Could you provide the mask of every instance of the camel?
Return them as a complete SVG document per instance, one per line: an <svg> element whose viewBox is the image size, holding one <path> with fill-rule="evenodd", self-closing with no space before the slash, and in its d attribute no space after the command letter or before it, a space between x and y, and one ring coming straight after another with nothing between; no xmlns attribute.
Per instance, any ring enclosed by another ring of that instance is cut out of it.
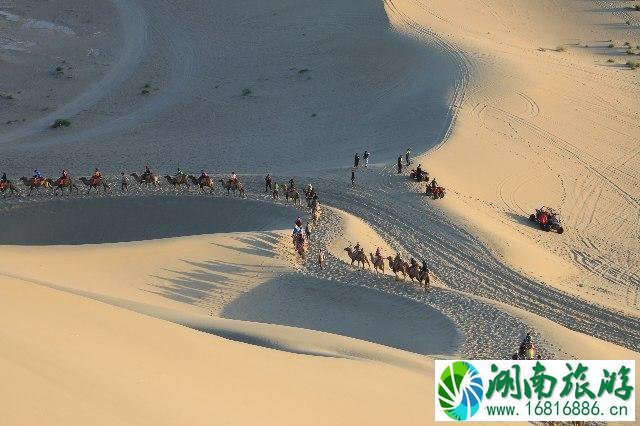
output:
<svg viewBox="0 0 640 426"><path fill-rule="evenodd" d="M321 214L321 210L319 204L316 204L316 205L312 211L312 222L315 228L315 225L316 227Z"/></svg>
<svg viewBox="0 0 640 426"><path fill-rule="evenodd" d="M52 189L52 181L49 179L37 179L33 178L21 177L20 179L24 184L25 186L29 187L29 192L28 194L29 196L34 188L37 190L42 187L46 189Z"/></svg>
<svg viewBox="0 0 640 426"><path fill-rule="evenodd" d="M307 187L303 190L308 207L312 207L312 203L315 195L316 195L316 193L315 189L313 189L309 191Z"/></svg>
<svg viewBox="0 0 640 426"><path fill-rule="evenodd" d="M244 198L245 196L245 190L243 184L238 181L234 183L230 178L226 183L223 179L219 179L219 181L223 187L223 188L227 190L227 196L229 196L230 191L233 191L235 197L237 190L239 194L239 195Z"/></svg>
<svg viewBox="0 0 640 426"><path fill-rule="evenodd" d="M290 199L291 199L295 206L296 205L301 205L299 192L294 188L287 186L289 185L283 184L282 186L286 201L288 203Z"/></svg>
<svg viewBox="0 0 640 426"><path fill-rule="evenodd" d="M87 194L90 194L91 189L95 189L98 194L98 188L101 187L103 188L103 192L105 193L110 190L109 186L104 178L93 179L89 179L85 177L78 178L84 185L88 187Z"/></svg>
<svg viewBox="0 0 640 426"><path fill-rule="evenodd" d="M188 175L182 174L179 175L174 177L175 176L166 175L164 176L168 183L172 185L173 185L174 188L178 188L183 185L185 185L189 190L190 185L187 176Z"/></svg>
<svg viewBox="0 0 640 426"><path fill-rule="evenodd" d="M196 178L196 177L192 175L188 175L189 180L191 181L193 185L195 185L199 186L200 190L204 192L205 187L209 188L210 193L213 193L214 189L214 180L210 177L203 179Z"/></svg>
<svg viewBox="0 0 640 426"><path fill-rule="evenodd" d="M385 274L385 267L384 258L380 257L376 262L375 257L372 253L369 253L370 259L376 273L377 276L379 269L382 274Z"/></svg>
<svg viewBox="0 0 640 426"><path fill-rule="evenodd" d="M130 176L138 183L140 187L144 184L147 185L152 185L159 188L160 186L160 182L159 177L153 174L143 175L142 176L137 174L138 173L131 173Z"/></svg>
<svg viewBox="0 0 640 426"><path fill-rule="evenodd" d="M399 279L398 273L402 273L404 282L406 279L409 266L405 261L400 260L400 264L396 266L394 258L388 255L387 259L389 263L390 268L394 273L396 277L396 280L400 280Z"/></svg>
<svg viewBox="0 0 640 426"><path fill-rule="evenodd" d="M14 185L12 181L8 180L4 181L6 182L0 182L0 191L3 195L3 197L6 197L6 191L9 190L11 191L11 195L15 195L16 194L20 195L20 192L18 188Z"/></svg>
<svg viewBox="0 0 640 426"><path fill-rule="evenodd" d="M64 196L64 188L68 189L68 193L71 194L71 190L75 190L77 195L79 193L79 189L75 182L71 178L67 177L67 178L63 180L59 179L51 182L51 183L54 188L54 194L56 196L59 189Z"/></svg>
<svg viewBox="0 0 640 426"><path fill-rule="evenodd" d="M417 279L419 285L420 284L424 283L424 290L428 292L430 281L429 271L427 268L427 271L422 273L420 272L420 268L417 264L416 266L410 266L408 270L408 275L412 282Z"/></svg>
<svg viewBox="0 0 640 426"><path fill-rule="evenodd" d="M364 251L356 251L355 253L351 247L347 247L343 250L345 250L349 256L351 260L351 263L352 267L355 261L356 263L356 267L360 265L362 265L362 269L364 269L365 265L365 264L371 268L371 263L370 265L369 261L364 253Z"/></svg>

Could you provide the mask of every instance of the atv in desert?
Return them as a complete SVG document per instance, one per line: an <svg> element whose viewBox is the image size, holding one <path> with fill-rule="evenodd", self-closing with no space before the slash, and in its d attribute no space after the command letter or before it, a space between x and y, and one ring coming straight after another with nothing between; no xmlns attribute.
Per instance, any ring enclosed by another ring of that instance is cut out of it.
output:
<svg viewBox="0 0 640 426"><path fill-rule="evenodd" d="M434 189L431 185L427 185L425 193L428 196L433 198L434 199L440 198L444 198L445 194L445 188L438 186L437 185Z"/></svg>
<svg viewBox="0 0 640 426"><path fill-rule="evenodd" d="M423 170L419 171L415 169L412 169L410 173L410 178L419 182L428 182L429 180L429 173Z"/></svg>
<svg viewBox="0 0 640 426"><path fill-rule="evenodd" d="M535 214L531 214L529 218L532 222L537 222L542 230L547 231L547 232L553 230L560 234L564 231L558 218L558 214L551 208L542 206L540 209L536 209Z"/></svg>

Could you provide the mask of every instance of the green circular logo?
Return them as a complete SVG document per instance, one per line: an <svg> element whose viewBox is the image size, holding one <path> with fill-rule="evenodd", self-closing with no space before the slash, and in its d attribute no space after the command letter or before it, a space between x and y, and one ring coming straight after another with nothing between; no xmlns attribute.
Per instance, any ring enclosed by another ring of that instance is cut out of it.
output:
<svg viewBox="0 0 640 426"><path fill-rule="evenodd" d="M440 406L447 416L456 421L464 421L472 417L479 409L484 395L483 384L482 380L476 368L468 362L457 361L450 364L443 372L440 378L438 386L438 398Z"/></svg>

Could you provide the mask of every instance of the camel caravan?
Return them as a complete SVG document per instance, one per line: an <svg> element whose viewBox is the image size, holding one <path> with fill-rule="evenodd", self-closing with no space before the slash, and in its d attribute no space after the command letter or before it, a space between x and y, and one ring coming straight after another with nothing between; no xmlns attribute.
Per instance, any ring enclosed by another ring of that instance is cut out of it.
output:
<svg viewBox="0 0 640 426"><path fill-rule="evenodd" d="M87 188L86 195L93 190L97 193L102 192L106 194L111 191L111 187L106 177L105 178L97 167L90 177L80 177L76 179L72 178L66 170L62 171L60 177L55 179L45 177L36 169L32 177L21 176L20 180L28 190L27 196L34 192L38 193L43 191L48 192L53 191L53 195L64 194L66 189L67 194L80 193L80 187L79 182ZM164 178L170 186L177 190L185 186L188 191L193 186L198 188L202 192L213 193L216 186L216 181L220 183L222 189L235 196L246 197L245 187L239 180L236 174L232 173L230 178L217 180L209 176L203 169L199 176L184 173L179 169L175 175L165 175ZM121 192L129 191L129 178L138 184L138 188L153 188L158 190L162 188L160 176L151 171L148 165L141 174L135 173L127 174L121 172L120 183ZM0 182L0 193L5 197L9 194L13 196L22 196L21 191L4 173Z"/></svg>
<svg viewBox="0 0 640 426"><path fill-rule="evenodd" d="M311 208L310 220L311 226L309 222L303 227L302 219L299 216L296 220L292 235L292 240L296 253L304 260L306 257L309 247L309 242L311 234L311 228L315 228L318 226L321 214L321 209L318 195L313 187L310 183L303 191L307 200L307 207ZM278 193L281 187L284 188L287 203L290 199L295 200L293 204L300 205L300 201L299 192L295 189L295 185L293 179L289 180L289 184L278 185L273 183L270 174L265 177L265 192L272 191L274 199L278 198ZM319 257L320 266L323 267L322 253Z"/></svg>
<svg viewBox="0 0 640 426"><path fill-rule="evenodd" d="M409 277L412 283L416 282L423 285L424 291L430 291L431 273L424 260L420 266L415 259L411 258L409 262L404 261L398 252L395 258L390 256L383 257L380 248L377 249L375 255L370 252L368 258L364 250L358 242L355 247L348 246L344 249L351 260L351 265L365 269L365 264L370 270L372 267L376 274L385 274L385 260L388 262L389 268L394 274L396 280L399 281L401 275L403 283Z"/></svg>

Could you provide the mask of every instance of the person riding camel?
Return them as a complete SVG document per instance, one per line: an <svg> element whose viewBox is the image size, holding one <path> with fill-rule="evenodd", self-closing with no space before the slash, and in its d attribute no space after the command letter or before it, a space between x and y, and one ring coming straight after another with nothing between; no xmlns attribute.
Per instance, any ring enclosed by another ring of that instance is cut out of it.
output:
<svg viewBox="0 0 640 426"><path fill-rule="evenodd" d="M145 165L145 170L142 175L141 178L143 182L149 180L152 175L152 173L149 167L149 165Z"/></svg>
<svg viewBox="0 0 640 426"><path fill-rule="evenodd" d="M181 180L185 177L185 175L180 168L181 167L178 167L175 176L176 180L180 181Z"/></svg>
<svg viewBox="0 0 640 426"><path fill-rule="evenodd" d="M399 252L398 252L395 257L394 260L394 267L399 266L402 261L402 259Z"/></svg>
<svg viewBox="0 0 640 426"><path fill-rule="evenodd" d="M361 252L363 253L364 251L360 245L359 242L355 245L354 249L354 253L356 254Z"/></svg>
<svg viewBox="0 0 640 426"><path fill-rule="evenodd" d="M423 273L428 273L429 271L428 267L425 260L422 260L422 265L420 269L420 275L425 274Z"/></svg>
<svg viewBox="0 0 640 426"><path fill-rule="evenodd" d="M307 187L306 193L307 191L308 196L312 196L313 194L313 187L311 183L309 183Z"/></svg>
<svg viewBox="0 0 640 426"><path fill-rule="evenodd" d="M206 170L201 170L201 173L198 179L199 184L202 184L209 179L209 176L207 172L204 171Z"/></svg>
<svg viewBox="0 0 640 426"><path fill-rule="evenodd" d="M92 186L93 185L97 185L99 181L102 177L100 170L97 168L96 167L91 177Z"/></svg>
<svg viewBox="0 0 640 426"><path fill-rule="evenodd" d="M417 262L412 256L410 259L410 265L412 268L416 268L417 270L418 266Z"/></svg>
<svg viewBox="0 0 640 426"><path fill-rule="evenodd" d="M2 179L1 177L0 182L4 184L5 183L7 182L7 177L6 173L3 173L2 175Z"/></svg>
<svg viewBox="0 0 640 426"><path fill-rule="evenodd" d="M69 175L68 173L64 168L61 173L61 175L58 180L58 184L61 185L63 185L69 177Z"/></svg>
<svg viewBox="0 0 640 426"><path fill-rule="evenodd" d="M37 182L41 181L45 178L44 177L40 171L36 169L35 171L34 169L34 173L33 177L34 183Z"/></svg>
<svg viewBox="0 0 640 426"><path fill-rule="evenodd" d="M294 190L295 189L294 180L292 177L289 181L289 188L287 189L292 190Z"/></svg>
<svg viewBox="0 0 640 426"><path fill-rule="evenodd" d="M374 258L374 262L375 264L379 263L379 262L382 258L381 248L377 246Z"/></svg>
<svg viewBox="0 0 640 426"><path fill-rule="evenodd" d="M435 178L431 181L431 186L432 190L435 190L437 187L437 182Z"/></svg>
<svg viewBox="0 0 640 426"><path fill-rule="evenodd" d="M237 176L235 172L232 172L231 175L231 179L230 177L231 184L237 186L238 182L238 180Z"/></svg>

